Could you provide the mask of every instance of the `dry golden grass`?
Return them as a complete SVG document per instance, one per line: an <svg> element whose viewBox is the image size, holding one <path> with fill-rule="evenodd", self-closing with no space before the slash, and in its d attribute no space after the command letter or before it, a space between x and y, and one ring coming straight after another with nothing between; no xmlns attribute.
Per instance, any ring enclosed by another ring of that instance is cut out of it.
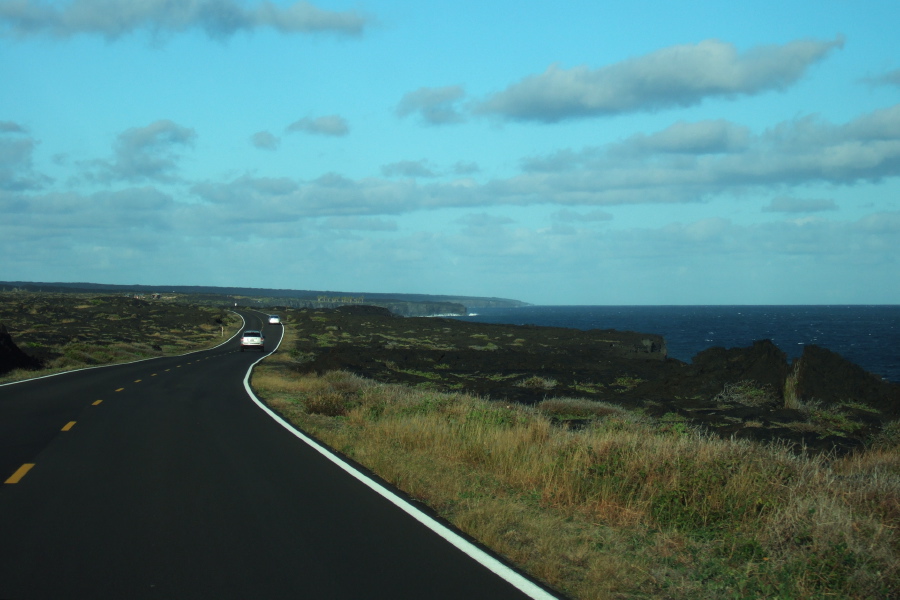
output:
<svg viewBox="0 0 900 600"><path fill-rule="evenodd" d="M816 597L876 598L900 595L900 538L900 450L891 444L843 458L800 457L780 447L711 438L687 427L665 427L617 407L573 399L548 401L533 409L459 394L444 394L376 383L344 372L300 376L291 367L290 352L282 352L257 367L251 383L263 399L295 423L439 512L443 517L542 580L576 598L695 598L728 597L783 598ZM570 431L552 425L551 415L576 415L589 421L582 430ZM288 326L284 348L290 348L292 332Z"/></svg>

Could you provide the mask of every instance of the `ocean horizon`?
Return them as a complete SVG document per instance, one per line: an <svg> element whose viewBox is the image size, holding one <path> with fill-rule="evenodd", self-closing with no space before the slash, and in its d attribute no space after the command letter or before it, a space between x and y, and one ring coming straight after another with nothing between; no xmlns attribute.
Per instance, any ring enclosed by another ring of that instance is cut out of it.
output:
<svg viewBox="0 0 900 600"><path fill-rule="evenodd" d="M562 327L585 330L596 329L613 329L661 335L665 338L669 357L689 363L697 353L712 347L748 347L755 341L769 339L785 353L790 361L799 357L806 345L816 345L837 353L868 371L892 382L900 382L900 305L842 305L655 305L620 306L604 305L568 305L550 306L534 305L506 308L478 308L457 319L475 322Z"/></svg>

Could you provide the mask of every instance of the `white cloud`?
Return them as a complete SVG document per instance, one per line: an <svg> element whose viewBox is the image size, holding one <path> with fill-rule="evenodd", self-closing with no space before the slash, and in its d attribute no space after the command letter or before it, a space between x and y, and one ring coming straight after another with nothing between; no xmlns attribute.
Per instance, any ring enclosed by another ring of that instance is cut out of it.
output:
<svg viewBox="0 0 900 600"><path fill-rule="evenodd" d="M14 122L6 121L0 121L0 133L26 133L25 128L18 124Z"/></svg>
<svg viewBox="0 0 900 600"><path fill-rule="evenodd" d="M661 131L649 134L636 134L620 142L611 144L605 147L586 148L578 152L568 149L561 150L547 156L533 156L521 160L522 169L527 172L548 173L568 171L600 161L613 161L645 160L650 157L665 158L669 155L707 155L739 153L750 149L751 136L749 128L722 120L693 122L678 122Z"/></svg>
<svg viewBox="0 0 900 600"><path fill-rule="evenodd" d="M404 95L396 109L396 114L402 118L417 113L425 123L431 125L441 125L459 123L465 120L460 110L459 103L465 95L464 89L458 85L432 88L423 87Z"/></svg>
<svg viewBox="0 0 900 600"><path fill-rule="evenodd" d="M397 225L395 221L390 221L382 219L354 217L333 217L325 220L322 224L324 228L338 230L368 231L372 232L377 231L397 231Z"/></svg>
<svg viewBox="0 0 900 600"><path fill-rule="evenodd" d="M265 150L276 150L280 143L280 139L267 131L261 131L252 135L250 140L252 145L257 148Z"/></svg>
<svg viewBox="0 0 900 600"><path fill-rule="evenodd" d="M840 37L833 41L799 40L784 45L756 47L742 54L732 45L716 40L708 40L692 45L675 46L594 70L584 66L566 69L554 64L541 74L529 76L477 105L476 112L513 120L555 122L568 119L650 111L695 105L710 97L730 98L742 95L753 95L772 90L783 90L797 81L811 65L822 59L833 49L844 46Z"/></svg>
<svg viewBox="0 0 900 600"><path fill-rule="evenodd" d="M205 200L214 204L227 204L238 203L244 197L253 202L258 198L272 196L277 197L291 194L300 188L298 183L288 178L251 178L245 176L226 184L206 182L196 184L192 187L192 191Z"/></svg>
<svg viewBox="0 0 900 600"><path fill-rule="evenodd" d="M521 167L524 172L549 173L567 171L576 168L591 158L591 154L596 158L600 153L600 149L585 149L579 152L568 149L560 150L548 156L537 156L527 157L521 160Z"/></svg>
<svg viewBox="0 0 900 600"><path fill-rule="evenodd" d="M35 145L35 141L29 138L11 139L4 137L0 137L0 185L5 189L16 189L30 186L18 176L24 172L30 170L32 155Z"/></svg>
<svg viewBox="0 0 900 600"><path fill-rule="evenodd" d="M199 28L212 38L227 38L238 32L269 28L287 34L328 32L346 35L360 35L371 20L354 11L338 12L321 9L307 2L297 2L283 7L266 1L250 8L245 3L234 0L187 0L175 2L164 0L74 0L61 6L33 0L0 0L0 32L19 37L47 34L59 38L65 38L80 34L99 35L112 40L141 29L157 33L173 33Z"/></svg>
<svg viewBox="0 0 900 600"><path fill-rule="evenodd" d="M35 233L38 240L48 237L72 236L92 239L118 236L127 243L127 231L136 230L165 231L172 227L172 215L169 211L174 207L174 202L170 196L152 187L145 186L83 195L74 193L24 194L6 198L11 201L9 207L1 204L4 214L15 212L16 216L15 228L27 229Z"/></svg>
<svg viewBox="0 0 900 600"><path fill-rule="evenodd" d="M394 182L378 179L352 180L337 174L327 174L314 180L302 182L286 178L259 178L244 176L225 183L205 182L192 186L191 191L209 205L202 218L214 223L240 223L247 219L246 208L250 205L254 210L253 218L261 222L293 222L308 218L329 217L392 215L400 214L423 207L420 188L410 181Z"/></svg>
<svg viewBox="0 0 900 600"><path fill-rule="evenodd" d="M892 244L900 239L900 212L883 212L866 216L853 224L854 231L863 233L889 236L893 239Z"/></svg>
<svg viewBox="0 0 900 600"><path fill-rule="evenodd" d="M499 202L526 204L546 202L570 205L602 205L699 201L717 194L816 183L851 185L862 181L873 182L900 175L900 105L863 115L843 125L832 125L815 116L788 121L754 136L738 125L722 124L717 128L737 134L724 138L740 142L724 144L719 153L708 153L709 147L689 141L692 137L673 134L706 130L682 124L655 134L636 136L617 144L580 150L562 150L545 157L532 157L523 163L524 174L491 182L481 189ZM672 153L673 145L684 152Z"/></svg>
<svg viewBox="0 0 900 600"><path fill-rule="evenodd" d="M476 214L468 214L458 219L457 222L463 225L470 231L476 231L480 233L497 230L505 226L516 222L509 217L500 215L493 215L485 213L480 213Z"/></svg>
<svg viewBox="0 0 900 600"><path fill-rule="evenodd" d="M338 115L327 115L314 118L304 118L296 121L287 127L287 132L303 132L313 134L340 137L349 134L349 127L346 119Z"/></svg>
<svg viewBox="0 0 900 600"><path fill-rule="evenodd" d="M555 205L568 208L661 203L695 203L719 196L776 190L788 198L782 191L806 185L829 184L846 186L900 176L900 106L865 114L843 125L834 125L817 118L799 118L756 134L739 125L721 122L680 123L659 132L636 136L607 146L560 151L545 158L533 157L524 162L522 174L481 182L471 179L418 182L442 175L425 160L396 162L382 166L382 178L352 179L333 173L311 180L244 176L225 182L208 181L193 185L191 190L205 202L236 207L234 211L217 209L213 220L239 218L246 205L255 207L258 219L288 221L314 217L395 215L430 209L502 206ZM831 209L829 202L784 200L774 201L766 210L770 212L807 212ZM586 211L578 218L602 220L608 218L606 212Z"/></svg>
<svg viewBox="0 0 900 600"><path fill-rule="evenodd" d="M564 209L551 214L552 218L559 221L567 223L578 223L601 222L609 221L613 219L613 215L605 211L600 210L596 210L585 213L569 210L571 209Z"/></svg>
<svg viewBox="0 0 900 600"><path fill-rule="evenodd" d="M114 158L110 161L96 161L91 164L99 170L88 174L89 178L107 182L119 180L134 182L149 180L164 182L173 182L178 180L178 152L181 148L192 146L197 135L193 129L181 126L169 120L159 120L147 126L128 129L118 136L114 148Z"/></svg>
<svg viewBox="0 0 900 600"><path fill-rule="evenodd" d="M400 176L414 178L433 178L438 175L427 165L427 161L421 160L419 161L400 161L382 166L381 171L384 176L389 177L395 177Z"/></svg>
<svg viewBox="0 0 900 600"><path fill-rule="evenodd" d="M765 212L792 213L804 213L828 211L838 209L835 201L831 199L803 199L787 197L775 197L770 203L762 209Z"/></svg>
<svg viewBox="0 0 900 600"><path fill-rule="evenodd" d="M478 164L474 162L460 161L453 165L452 170L454 174L459 175L471 175L480 172L480 168Z"/></svg>
<svg viewBox="0 0 900 600"><path fill-rule="evenodd" d="M845 126L842 136L856 138L862 141L875 141L879 140L888 141L900 139L900 104L894 106L877 110L861 116Z"/></svg>
<svg viewBox="0 0 900 600"><path fill-rule="evenodd" d="M33 170L33 154L38 142L26 134L26 129L15 122L0 122L0 190L18 191L39 189L50 183L51 179Z"/></svg>
<svg viewBox="0 0 900 600"><path fill-rule="evenodd" d="M877 86L884 85L900 87L900 69L895 69L877 76L864 78L862 81L871 85Z"/></svg>
<svg viewBox="0 0 900 600"><path fill-rule="evenodd" d="M737 152L746 149L749 143L750 133L749 129L724 120L711 120L692 123L679 122L659 132L649 135L635 135L615 148L615 152L635 152L642 153L653 152L679 154L716 154Z"/></svg>

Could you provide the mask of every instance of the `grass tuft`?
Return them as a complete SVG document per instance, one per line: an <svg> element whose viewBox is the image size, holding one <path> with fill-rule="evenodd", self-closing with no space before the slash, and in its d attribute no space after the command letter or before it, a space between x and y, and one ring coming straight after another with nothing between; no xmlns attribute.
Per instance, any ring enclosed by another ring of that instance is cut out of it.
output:
<svg viewBox="0 0 900 600"><path fill-rule="evenodd" d="M759 407L774 404L778 400L774 393L770 388L762 386L753 381L745 381L734 383L726 384L721 392L715 396L714 401L720 405L739 404L747 406Z"/></svg>
<svg viewBox="0 0 900 600"><path fill-rule="evenodd" d="M557 383L555 379L537 376L533 376L524 379L518 382L517 385L525 388L549 390L555 388Z"/></svg>

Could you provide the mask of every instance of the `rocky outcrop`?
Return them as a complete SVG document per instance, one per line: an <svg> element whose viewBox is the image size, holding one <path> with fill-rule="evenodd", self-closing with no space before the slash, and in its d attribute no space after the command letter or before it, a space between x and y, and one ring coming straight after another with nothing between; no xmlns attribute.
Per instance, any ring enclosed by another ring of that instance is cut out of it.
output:
<svg viewBox="0 0 900 600"><path fill-rule="evenodd" d="M14 342L4 324L0 323L0 375L4 374L16 369L23 369L32 370L41 368L42 364L41 361L24 353Z"/></svg>
<svg viewBox="0 0 900 600"><path fill-rule="evenodd" d="M380 306L386 308L396 315L410 317L450 316L462 316L467 314L467 307L461 304L449 302L409 302L399 301L397 302L391 302L375 303L376 306Z"/></svg>
<svg viewBox="0 0 900 600"><path fill-rule="evenodd" d="M764 386L769 386L780 391L790 370L785 353L769 340L755 341L749 348L735 348L727 349L719 347L710 348L697 354L692 360L692 370L696 378L714 381L729 382L745 380L753 380Z"/></svg>
<svg viewBox="0 0 900 600"><path fill-rule="evenodd" d="M817 401L827 405L842 403L864 404L875 409L888 418L900 418L900 386L885 381L832 351L813 345L805 346L802 356L794 362L791 375L793 388L796 397L802 401Z"/></svg>
<svg viewBox="0 0 900 600"><path fill-rule="evenodd" d="M336 309L336 313L355 316L365 316L387 318L394 316L389 309L383 307L370 305L347 305Z"/></svg>
<svg viewBox="0 0 900 600"><path fill-rule="evenodd" d="M753 343L749 348L733 348L713 347L698 353L687 367L663 381L670 386L668 395L712 397L722 390L725 385L746 381L753 381L757 386L769 388L776 398L783 399L783 391L786 379L791 370L786 354L769 340L762 340Z"/></svg>

